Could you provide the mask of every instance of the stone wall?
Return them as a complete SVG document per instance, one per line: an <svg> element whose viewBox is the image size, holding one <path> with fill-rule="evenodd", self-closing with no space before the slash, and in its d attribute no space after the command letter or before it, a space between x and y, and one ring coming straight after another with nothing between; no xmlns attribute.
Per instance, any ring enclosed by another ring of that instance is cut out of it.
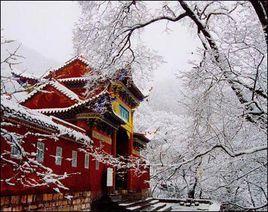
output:
<svg viewBox="0 0 268 212"><path fill-rule="evenodd" d="M1 196L0 198L1 202L0 211L26 211L30 210L51 211L70 211L74 210L77 211L86 210L90 210L92 200L90 191L83 192L76 192L65 194L56 193L44 194L30 194L26 195L6 196ZM68 195L73 197L69 200Z"/></svg>

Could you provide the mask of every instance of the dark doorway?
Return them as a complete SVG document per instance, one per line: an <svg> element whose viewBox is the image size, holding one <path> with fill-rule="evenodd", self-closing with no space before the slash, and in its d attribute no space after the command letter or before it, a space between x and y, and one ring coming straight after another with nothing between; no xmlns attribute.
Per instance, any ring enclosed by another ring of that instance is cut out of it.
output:
<svg viewBox="0 0 268 212"><path fill-rule="evenodd" d="M116 141L117 139L116 146L116 155L119 156L127 156L128 154L128 150L129 138L127 134L126 130L125 130L121 128L119 128L118 132L117 130L117 134Z"/></svg>
<svg viewBox="0 0 268 212"><path fill-rule="evenodd" d="M126 131L122 128L119 128L118 133L117 131L116 148L116 153L117 157L121 156L125 157L128 156L129 147L128 149L129 142L129 138ZM123 167L118 169L117 168L116 173L115 186L116 190L126 190L127 188L127 179L128 177L126 168ZM124 160L123 158L122 160Z"/></svg>

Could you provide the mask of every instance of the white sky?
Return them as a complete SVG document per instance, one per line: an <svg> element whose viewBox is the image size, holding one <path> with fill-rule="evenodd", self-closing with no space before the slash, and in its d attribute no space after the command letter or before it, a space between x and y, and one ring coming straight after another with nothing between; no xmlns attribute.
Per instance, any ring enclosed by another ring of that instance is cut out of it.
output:
<svg viewBox="0 0 268 212"><path fill-rule="evenodd" d="M4 28L4 33L7 38L18 40L24 45L39 52L46 57L51 58L61 63L63 63L70 58L73 51L72 42L72 31L75 21L79 18L80 9L77 3L72 1L19 1L1 1L1 28Z"/></svg>
<svg viewBox="0 0 268 212"><path fill-rule="evenodd" d="M11 2L1 1L1 28L4 28L4 34L7 38L19 40L24 45L38 52L48 58L50 58L62 64L72 57L73 50L72 39L72 31L74 24L78 19L80 14L80 9L77 2L71 1L9 1ZM164 76L167 78L172 78L171 74L180 69L191 68L187 63L192 57L191 52L194 52L196 47L199 43L196 37L188 32L186 27L179 23L170 23L169 27L173 30L170 34L164 33L165 27L165 23L163 22L151 26L146 29L143 36L144 41L152 48L158 51L167 63L160 66L156 72L160 79Z"/></svg>
<svg viewBox="0 0 268 212"><path fill-rule="evenodd" d="M33 49L24 61L26 71L31 72L38 76L51 68L46 59L52 59L57 65L53 67L63 64L73 56L72 33L74 26L80 15L80 8L77 2L71 1L15 1L9 2L5 1L1 1L1 28L4 28L4 35L9 39L16 39L29 49ZM191 68L188 62L195 56L192 53L200 43L196 36L195 31L191 33L188 27L183 25L183 23L169 23L169 29L173 30L168 33L164 32L166 28L166 22L161 22L147 27L141 37L144 42L151 48L157 51L163 58L166 62L158 67L155 73L153 88L151 95L152 101L157 109L163 109L173 111L182 111L176 109L178 105L176 96L181 94L178 89L181 85L181 81L175 79L175 73ZM159 2L151 2L154 8L158 7ZM160 94L166 96L165 102L159 98ZM40 55L40 57L35 56Z"/></svg>

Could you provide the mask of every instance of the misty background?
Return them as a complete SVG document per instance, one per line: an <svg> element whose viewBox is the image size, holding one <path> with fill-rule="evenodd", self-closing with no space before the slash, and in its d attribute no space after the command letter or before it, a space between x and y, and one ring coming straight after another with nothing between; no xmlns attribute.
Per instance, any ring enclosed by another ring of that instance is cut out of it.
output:
<svg viewBox="0 0 268 212"><path fill-rule="evenodd" d="M74 56L72 40L73 35L72 31L76 22L79 18L80 14L80 8L77 2L71 1L44 1L16 1L9 2L5 1L1 1L1 22L2 36L8 39L17 41L1 47L1 54L3 58L7 53L7 48L10 50L14 49L21 45L18 53L25 57L20 64L15 68L23 72L32 73L37 76L41 76L49 70L53 70L62 65L68 60ZM181 81L175 77L181 71L192 68L188 61L195 59L193 53L200 43L196 36L187 29L187 27L177 23L170 23L167 30L166 22L161 22L150 26L143 32L142 39L146 45L162 56L165 62L160 65L154 74L153 88L150 93L148 100L151 106L156 110L164 110L170 112L179 111L177 99L179 99ZM157 2L149 2L152 8L159 6Z"/></svg>

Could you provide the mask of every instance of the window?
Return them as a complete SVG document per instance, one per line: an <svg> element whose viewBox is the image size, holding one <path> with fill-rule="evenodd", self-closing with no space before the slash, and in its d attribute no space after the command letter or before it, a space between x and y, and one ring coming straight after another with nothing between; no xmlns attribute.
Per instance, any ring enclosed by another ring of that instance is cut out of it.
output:
<svg viewBox="0 0 268 212"><path fill-rule="evenodd" d="M56 149L56 153L55 164L57 165L61 165L62 161L62 147L57 147Z"/></svg>
<svg viewBox="0 0 268 212"><path fill-rule="evenodd" d="M13 140L11 147L11 157L16 158L20 158L22 156L20 151L17 145L19 145L19 142L18 141L16 142Z"/></svg>
<svg viewBox="0 0 268 212"><path fill-rule="evenodd" d="M72 167L77 167L77 151L72 151Z"/></svg>
<svg viewBox="0 0 268 212"><path fill-rule="evenodd" d="M126 121L129 121L129 112L126 108L121 105L119 105L119 109L121 118Z"/></svg>
<svg viewBox="0 0 268 212"><path fill-rule="evenodd" d="M87 170L89 167L89 154L86 153L85 156L85 161L84 165Z"/></svg>
<svg viewBox="0 0 268 212"><path fill-rule="evenodd" d="M97 160L95 160L95 169L98 170L99 170L99 161Z"/></svg>
<svg viewBox="0 0 268 212"><path fill-rule="evenodd" d="M45 146L44 143L40 142L37 142L37 158L36 158L38 162L43 162L44 160L44 150Z"/></svg>

